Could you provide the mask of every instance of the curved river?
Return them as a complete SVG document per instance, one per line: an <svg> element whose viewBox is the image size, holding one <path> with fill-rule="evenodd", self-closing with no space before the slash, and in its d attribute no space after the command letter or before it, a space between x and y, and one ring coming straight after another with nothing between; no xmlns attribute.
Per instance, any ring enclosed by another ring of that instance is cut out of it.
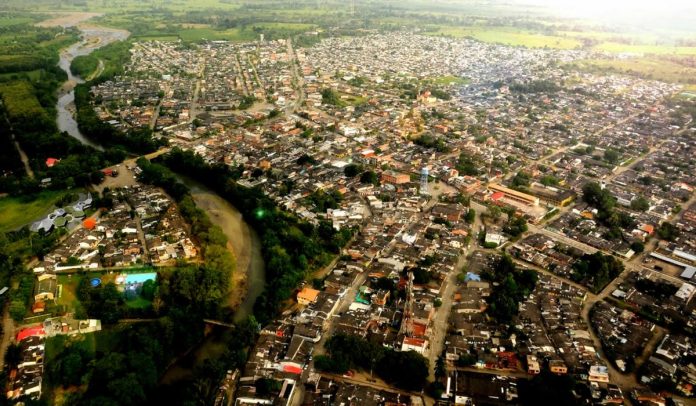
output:
<svg viewBox="0 0 696 406"><path fill-rule="evenodd" d="M129 35L128 31L92 26L79 26L82 36L82 41L74 44L63 50L60 54L59 67L66 72L68 79L61 88L60 95L56 104L57 116L57 123L59 131L66 132L72 137L78 140L82 143L93 147L100 150L104 150L101 146L88 139L79 131L77 123L74 118L75 106L74 101L75 97L74 90L75 86L80 83L85 83L81 77L72 74L70 67L71 63L75 57L87 55L93 51L114 42L126 39Z"/></svg>

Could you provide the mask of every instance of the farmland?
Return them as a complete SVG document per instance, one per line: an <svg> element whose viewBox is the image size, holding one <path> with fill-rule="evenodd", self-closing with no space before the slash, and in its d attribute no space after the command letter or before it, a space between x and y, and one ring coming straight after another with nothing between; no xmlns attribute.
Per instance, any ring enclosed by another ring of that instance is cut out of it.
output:
<svg viewBox="0 0 696 406"><path fill-rule="evenodd" d="M572 66L584 71L595 72L604 72L633 75L643 78L677 83L696 84L696 68L678 63L679 59L672 60L664 57L650 56L645 57L618 59L603 59L585 60L574 63Z"/></svg>

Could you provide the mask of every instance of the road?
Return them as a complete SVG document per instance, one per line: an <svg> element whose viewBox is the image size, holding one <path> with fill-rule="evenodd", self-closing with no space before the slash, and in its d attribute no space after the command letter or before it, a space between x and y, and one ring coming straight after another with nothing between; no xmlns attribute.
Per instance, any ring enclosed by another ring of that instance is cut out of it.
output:
<svg viewBox="0 0 696 406"><path fill-rule="evenodd" d="M21 147L17 140L11 124L7 115L3 115L7 125L7 127L10 133L11 138L20 157L20 159L24 167L26 173L28 177L32 179L34 178L34 174L30 166L28 157ZM0 101L0 104L2 104L2 101Z"/></svg>
<svg viewBox="0 0 696 406"><path fill-rule="evenodd" d="M0 342L0 369L4 368L4 356L11 342L14 340L15 328L14 320L10 317L9 310L9 302L7 302L3 308L2 331L2 338Z"/></svg>
<svg viewBox="0 0 696 406"><path fill-rule="evenodd" d="M443 352L445 340L447 335L448 327L448 320L453 303L454 296L456 289L456 279L460 269L464 266L467 261L466 252L461 254L453 271L449 274L443 291L440 296L443 304L438 308L432 323L428 355L430 371L430 376L434 378L437 359Z"/></svg>
<svg viewBox="0 0 696 406"><path fill-rule="evenodd" d="M292 62L290 62L294 80L294 85L296 89L297 96L294 105L291 105L286 108L286 114L290 114L300 109L304 102L305 98L304 85L304 81L302 75L299 74L297 57L295 52L292 46L292 42L289 37L287 40L287 51L290 58Z"/></svg>

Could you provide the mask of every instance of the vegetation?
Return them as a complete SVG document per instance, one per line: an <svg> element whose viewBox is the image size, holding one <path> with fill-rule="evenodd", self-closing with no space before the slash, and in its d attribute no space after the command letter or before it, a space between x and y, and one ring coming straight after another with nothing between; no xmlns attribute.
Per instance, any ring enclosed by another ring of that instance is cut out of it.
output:
<svg viewBox="0 0 696 406"><path fill-rule="evenodd" d="M612 256L603 254L600 251L593 254L585 254L573 264L573 272L571 276L574 281L582 283L590 288L594 293L599 293L606 285L623 272L624 266L619 260Z"/></svg>
<svg viewBox="0 0 696 406"><path fill-rule="evenodd" d="M175 147L170 153L164 156L163 163L175 172L184 173L206 185L234 204L248 222L258 233L262 243L262 254L265 262L267 283L265 291L257 300L253 311L260 322L267 322L279 312L282 302L289 298L297 285L315 269L328 264L352 236L352 229L335 230L329 222L323 222L315 227L282 210L258 188L249 189L241 186L233 181L240 177L241 172L221 164L209 165L191 151L184 152Z"/></svg>
<svg viewBox="0 0 696 406"><path fill-rule="evenodd" d="M330 88L326 88L321 91L322 99L322 103L339 107L345 106L345 102L341 100L339 93L335 90Z"/></svg>
<svg viewBox="0 0 696 406"><path fill-rule="evenodd" d="M308 202L313 206L313 210L318 213L325 213L329 209L337 209L340 203L343 199L342 194L338 190L334 189L327 191L321 190L323 189L318 189L307 197Z"/></svg>
<svg viewBox="0 0 696 406"><path fill-rule="evenodd" d="M528 230L527 222L524 217L514 216L509 219L507 223L503 229L504 232L510 235L514 238L519 236Z"/></svg>
<svg viewBox="0 0 696 406"><path fill-rule="evenodd" d="M412 141L417 145L427 148L434 149L439 152L444 153L449 152L450 149L447 145L445 141L442 137L438 137L428 134L424 134L416 138Z"/></svg>
<svg viewBox="0 0 696 406"><path fill-rule="evenodd" d="M488 299L489 306L487 310L488 315L495 319L498 323L510 323L514 317L518 314L519 303L527 297L533 290L538 279L538 275L534 271L526 269L518 271L512 258L508 255L504 254L497 263L492 271L483 272L482 276L489 281L498 283L491 294Z"/></svg>
<svg viewBox="0 0 696 406"><path fill-rule="evenodd" d="M15 197L9 197L0 198L0 232L16 230L34 221L39 219L46 214L66 195L66 191L44 191L36 194L26 195Z"/></svg>
<svg viewBox="0 0 696 406"><path fill-rule="evenodd" d="M381 378L388 383L407 390L418 390L424 388L428 375L428 360L419 354L413 351L404 352L386 348L378 344L372 343L355 335L336 334L326 342L326 346L328 355L315 357L315 368L328 372L341 374L346 372L351 368L360 368L373 371Z"/></svg>

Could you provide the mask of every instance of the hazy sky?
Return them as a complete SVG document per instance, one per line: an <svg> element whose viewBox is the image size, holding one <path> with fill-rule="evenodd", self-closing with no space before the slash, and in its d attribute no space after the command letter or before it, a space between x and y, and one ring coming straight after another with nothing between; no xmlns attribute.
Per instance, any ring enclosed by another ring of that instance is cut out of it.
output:
<svg viewBox="0 0 696 406"><path fill-rule="evenodd" d="M627 25L637 29L643 29L650 30L654 29L692 32L696 35L696 0L512 0L518 3L540 5L549 7L562 16L589 19L602 23Z"/></svg>

